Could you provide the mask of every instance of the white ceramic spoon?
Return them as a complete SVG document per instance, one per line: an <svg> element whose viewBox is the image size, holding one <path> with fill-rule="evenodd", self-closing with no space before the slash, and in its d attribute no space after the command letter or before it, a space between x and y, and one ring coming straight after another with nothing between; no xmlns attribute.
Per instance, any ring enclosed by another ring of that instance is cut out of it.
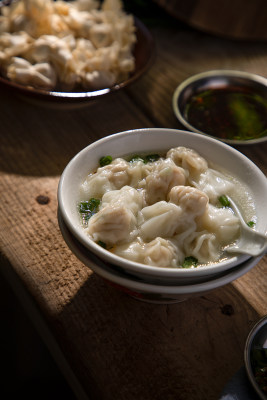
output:
<svg viewBox="0 0 267 400"><path fill-rule="evenodd" d="M254 230L247 225L242 216L237 206L233 200L228 196L229 202L230 200L230 205L233 210L240 220L240 237L235 244L229 246L225 248L225 251L229 253L238 253L247 254L253 256L259 256L267 253L267 236Z"/></svg>

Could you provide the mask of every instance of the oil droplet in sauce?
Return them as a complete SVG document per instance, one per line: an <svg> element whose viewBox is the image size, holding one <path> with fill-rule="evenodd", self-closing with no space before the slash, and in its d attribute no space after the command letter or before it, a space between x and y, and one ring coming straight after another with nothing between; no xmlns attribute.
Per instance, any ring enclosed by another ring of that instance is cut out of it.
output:
<svg viewBox="0 0 267 400"><path fill-rule="evenodd" d="M239 140L249 140L267 136L267 100L263 98L260 94L255 94L246 89L226 88L217 88L203 91L192 97L186 107L185 112L185 117L190 124L202 132L224 139Z"/></svg>

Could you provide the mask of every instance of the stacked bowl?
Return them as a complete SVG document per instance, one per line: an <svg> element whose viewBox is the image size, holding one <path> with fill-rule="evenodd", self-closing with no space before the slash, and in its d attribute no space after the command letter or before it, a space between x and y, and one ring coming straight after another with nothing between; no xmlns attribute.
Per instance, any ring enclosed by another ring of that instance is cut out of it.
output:
<svg viewBox="0 0 267 400"><path fill-rule="evenodd" d="M136 298L145 301L159 303L170 303L182 301L193 296L198 296L204 293L229 283L243 275L257 264L261 256L255 257L243 254L237 254L225 258L220 262L216 262L194 268L175 268L171 267L163 268L156 266L142 264L119 256L107 250L92 240L82 227L77 207L79 199L81 185L89 174L97 169L100 158L108 154L114 158L137 154L160 153L179 146L194 150L210 163L224 170L246 185L253 197L252 201L255 206L255 229L265 235L267 228L267 211L262 201L267 195L267 181L265 176L254 163L238 151L226 144L210 137L186 131L158 128L147 128L118 133L101 139L91 144L76 155L68 164L62 174L58 189L58 217L60 229L67 244L73 253L88 267L115 287Z"/></svg>

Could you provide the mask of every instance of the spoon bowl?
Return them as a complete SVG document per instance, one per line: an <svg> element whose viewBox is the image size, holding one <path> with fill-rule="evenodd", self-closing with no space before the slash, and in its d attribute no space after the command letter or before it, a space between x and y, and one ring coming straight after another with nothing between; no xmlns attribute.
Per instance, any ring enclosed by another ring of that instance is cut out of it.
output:
<svg viewBox="0 0 267 400"><path fill-rule="evenodd" d="M230 205L234 212L240 220L240 238L236 243L225 248L225 252L236 254L234 253L238 253L247 254L253 256L259 256L265 254L267 251L267 236L254 230L248 226L246 222L245 222L241 213L235 202L228 196L228 198Z"/></svg>

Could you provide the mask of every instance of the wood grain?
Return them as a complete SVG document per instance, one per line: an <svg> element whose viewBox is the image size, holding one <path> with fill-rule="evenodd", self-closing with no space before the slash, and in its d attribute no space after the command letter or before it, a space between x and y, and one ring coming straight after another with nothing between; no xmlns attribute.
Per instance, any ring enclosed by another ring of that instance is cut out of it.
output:
<svg viewBox="0 0 267 400"><path fill-rule="evenodd" d="M113 97L104 99L101 105L94 103L85 108L70 110L44 108L5 92L0 92L0 191L1 195L0 232L0 248L2 255L1 270L13 269L31 296L51 330L59 346L89 397L93 399L114 400L151 400L215 400L226 383L243 364L243 351L246 338L253 324L267 312L266 256L251 271L233 283L202 296L174 305L156 305L139 302L114 289L81 263L69 250L60 233L57 218L57 188L60 175L68 161L80 150L94 140L119 131L144 127L159 127L180 128L171 108L172 95L176 86L188 76L208 69L225 68L239 69L267 76L267 46L260 44L241 44L173 25L168 28L159 26L152 29L157 47L157 57L151 69L135 84ZM266 173L266 144L258 146L244 147L238 149L248 156ZM45 205L37 201L39 195L48 197Z"/></svg>

